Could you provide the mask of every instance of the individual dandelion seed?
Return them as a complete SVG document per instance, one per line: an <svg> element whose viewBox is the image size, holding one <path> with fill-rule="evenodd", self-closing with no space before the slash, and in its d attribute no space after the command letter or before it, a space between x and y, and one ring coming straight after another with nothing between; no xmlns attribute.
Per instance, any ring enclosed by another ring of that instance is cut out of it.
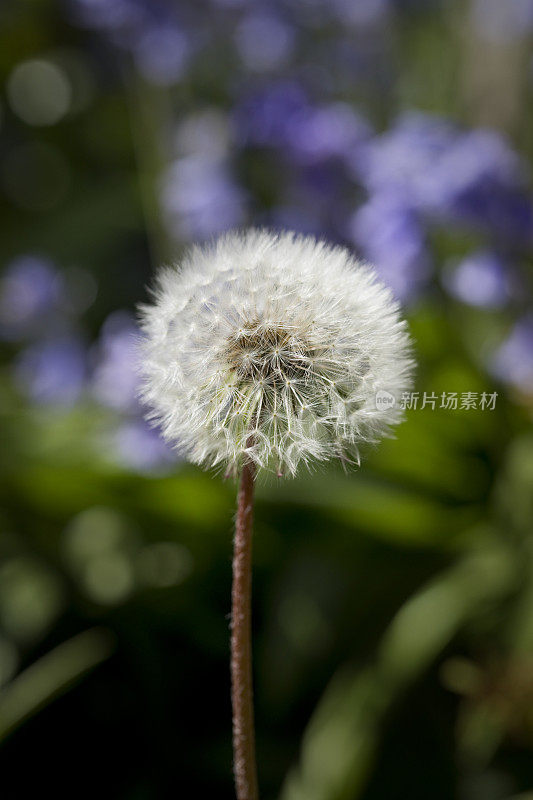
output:
<svg viewBox="0 0 533 800"><path fill-rule="evenodd" d="M239 800L255 800L257 793L254 759L251 672L250 619L252 498L255 475L260 468L280 475L294 475L299 466L335 458L359 463L359 447L390 434L391 427L403 417L398 398L410 388L413 365L408 331L391 294L369 266L356 261L346 249L294 234L253 230L225 235L212 245L192 248L179 267L163 268L157 278L153 304L141 307L143 337L140 344L143 400L151 410L149 416L160 425L164 437L192 461L203 466L224 468L227 474L240 474L233 569L232 612L232 689L236 788ZM383 405L376 402L380 394L388 400Z"/></svg>

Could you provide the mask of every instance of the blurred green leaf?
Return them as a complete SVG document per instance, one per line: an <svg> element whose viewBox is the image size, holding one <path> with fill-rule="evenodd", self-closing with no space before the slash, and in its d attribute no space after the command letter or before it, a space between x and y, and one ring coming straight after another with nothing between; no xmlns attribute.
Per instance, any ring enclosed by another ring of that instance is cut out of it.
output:
<svg viewBox="0 0 533 800"><path fill-rule="evenodd" d="M281 800L353 800L360 796L372 766L384 714L395 697L425 671L465 623L483 610L486 603L497 601L512 589L517 568L509 551L503 547L495 547L491 550L473 551L462 558L449 570L436 578L404 604L392 621L382 640L374 667L352 670L345 668L332 681L318 705L304 735L299 765L290 772L281 794Z"/></svg>
<svg viewBox="0 0 533 800"><path fill-rule="evenodd" d="M23 671L9 684L0 691L0 741L4 739L22 723L47 705L55 698L69 689L89 671L110 656L114 647L114 638L106 629L94 628L78 635L55 648Z"/></svg>

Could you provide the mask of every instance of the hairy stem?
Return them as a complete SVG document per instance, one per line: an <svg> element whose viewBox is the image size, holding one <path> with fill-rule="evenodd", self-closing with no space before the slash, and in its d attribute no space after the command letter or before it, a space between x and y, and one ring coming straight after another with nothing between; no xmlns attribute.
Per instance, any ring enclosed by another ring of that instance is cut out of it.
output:
<svg viewBox="0 0 533 800"><path fill-rule="evenodd" d="M252 463L248 462L243 465L238 494L234 545L233 568L231 634L231 669L233 728L234 770L237 800L257 800L258 796L255 750L252 673L251 621L252 545L253 501L255 469Z"/></svg>

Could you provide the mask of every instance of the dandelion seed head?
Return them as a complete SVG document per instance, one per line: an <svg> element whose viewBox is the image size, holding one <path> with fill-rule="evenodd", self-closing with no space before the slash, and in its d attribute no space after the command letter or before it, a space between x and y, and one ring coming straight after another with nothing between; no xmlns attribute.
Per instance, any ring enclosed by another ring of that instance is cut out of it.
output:
<svg viewBox="0 0 533 800"><path fill-rule="evenodd" d="M379 282L372 268L355 260L346 249L294 234L252 230L242 233L230 233L208 246L191 248L180 267L164 267L158 275L152 304L141 307L143 335L140 345L140 366L143 378L142 396L151 418L160 425L165 438L195 463L236 471L245 458L278 474L294 474L299 465L334 457L359 463L359 446L364 442L378 442L403 416L398 402L385 409L376 407L376 393L384 389L398 399L410 387L413 366L408 332L389 289Z"/></svg>

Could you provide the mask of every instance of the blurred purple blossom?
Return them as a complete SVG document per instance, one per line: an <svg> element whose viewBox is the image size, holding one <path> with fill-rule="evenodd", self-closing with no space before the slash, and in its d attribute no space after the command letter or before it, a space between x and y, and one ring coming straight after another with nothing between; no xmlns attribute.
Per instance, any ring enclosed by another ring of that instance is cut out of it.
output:
<svg viewBox="0 0 533 800"><path fill-rule="evenodd" d="M492 370L500 379L520 390L527 393L533 393L533 315L527 315L517 322L506 341L500 346L493 357Z"/></svg>
<svg viewBox="0 0 533 800"><path fill-rule="evenodd" d="M87 27L91 27L114 30L141 23L145 19L146 9L146 0L70 0L69 6L76 23Z"/></svg>
<svg viewBox="0 0 533 800"><path fill-rule="evenodd" d="M70 0L69 5L73 19L78 25L104 30L114 44L130 52L141 74L149 81L158 85L169 85L180 79L188 65L194 44L192 32L183 28L179 23L177 12L178 7L168 0Z"/></svg>
<svg viewBox="0 0 533 800"><path fill-rule="evenodd" d="M136 366L136 339L140 333L131 315L121 310L111 314L103 325L97 349L96 363L93 372L91 383L92 392L98 401L104 405L125 412L138 410L139 405L137 397L138 377Z"/></svg>
<svg viewBox="0 0 533 800"><path fill-rule="evenodd" d="M249 144L257 146L285 147L290 140L291 127L295 119L308 109L308 99L302 87L295 81L284 80L275 82L259 89L245 94L235 106L235 126L238 142L243 145Z"/></svg>
<svg viewBox="0 0 533 800"><path fill-rule="evenodd" d="M343 24L363 28L376 25L382 23L387 19L391 6L391 0L365 0L365 2L354 2L354 0L331 0L331 6L333 11Z"/></svg>
<svg viewBox="0 0 533 800"><path fill-rule="evenodd" d="M146 79L157 85L167 85L176 82L182 75L187 68L192 49L191 39L185 32L172 25L155 25L140 32L135 41L133 49L135 61L140 71Z"/></svg>
<svg viewBox="0 0 533 800"><path fill-rule="evenodd" d="M0 337L6 340L21 339L35 331L35 326L55 311L63 297L63 285L60 275L48 259L33 255L25 255L17 258L8 265L0 283Z"/></svg>
<svg viewBox="0 0 533 800"><path fill-rule="evenodd" d="M280 17L264 10L249 12L238 25L235 34L236 46L243 62L248 68L258 71L268 71L284 65L290 57L294 47L295 33L294 29Z"/></svg>
<svg viewBox="0 0 533 800"><path fill-rule="evenodd" d="M358 146L369 140L372 130L367 121L346 103L336 102L318 106L311 103L302 87L295 81L279 81L246 96L236 109L235 117L237 138L241 144L279 148L285 157L302 164L338 157L355 161Z"/></svg>
<svg viewBox="0 0 533 800"><path fill-rule="evenodd" d="M482 129L462 132L446 121L420 114L409 114L402 117L390 131L376 138L355 155L351 165L355 173L370 192L393 190L403 194L417 209L437 220L483 227L494 235L531 242L533 238L533 209L531 199L525 191L524 165L499 133Z"/></svg>
<svg viewBox="0 0 533 800"><path fill-rule="evenodd" d="M369 124L346 103L333 103L326 106L314 108L307 106L294 115L288 127L288 142L295 157L302 161L311 162L335 157L352 159L355 154L355 149L370 138L372 130Z"/></svg>
<svg viewBox="0 0 533 800"><path fill-rule="evenodd" d="M142 420L130 420L121 424L113 438L113 458L122 465L142 473L159 472L175 464L178 456L163 440L157 430L151 427Z"/></svg>
<svg viewBox="0 0 533 800"><path fill-rule="evenodd" d="M495 307L503 305L509 297L509 281L507 265L494 253L487 251L480 251L470 255L461 261L450 273L445 276L445 284L450 293L465 303L481 307Z"/></svg>
<svg viewBox="0 0 533 800"><path fill-rule="evenodd" d="M55 404L61 406L70 406L78 400L84 387L87 370L87 358L86 349L77 336L63 336L55 339L42 341L25 349L19 356L15 364L15 378L21 389L35 402L41 404Z"/></svg>
<svg viewBox="0 0 533 800"><path fill-rule="evenodd" d="M204 239L243 223L245 208L244 193L236 183L227 165L223 162L202 157L191 156L174 161L168 168L162 180L162 203L169 229L180 238L189 239Z"/></svg>
<svg viewBox="0 0 533 800"><path fill-rule="evenodd" d="M374 265L381 277L399 299L404 300L412 298L426 279L429 271L429 259L426 251L424 233L416 210L400 196L393 193L379 193L374 195L354 213L348 225L347 237L359 247L364 257Z"/></svg>
<svg viewBox="0 0 533 800"><path fill-rule="evenodd" d="M425 201L428 209L454 216L458 221L462 219L475 224L482 224L490 230L505 236L531 240L533 236L533 218L531 200L525 193L525 165L498 133L490 130L478 129L458 135L454 143L435 164L433 173L429 175L425 188Z"/></svg>
<svg viewBox="0 0 533 800"><path fill-rule="evenodd" d="M428 171L455 141L454 129L450 123L442 119L416 112L410 112L401 116L390 130L376 137L353 155L352 166L355 177L360 180L369 192L392 190L407 194L410 200L420 204Z"/></svg>
<svg viewBox="0 0 533 800"><path fill-rule="evenodd" d="M115 431L107 439L107 449L111 448L110 457L121 465L142 473L158 471L175 463L176 455L165 443L157 430L147 424L142 417L143 410L137 395L139 381L136 363L136 342L139 335L139 330L131 314L125 311L115 311L108 317L102 328L96 352L96 358L91 381L91 392L100 403L120 413Z"/></svg>

